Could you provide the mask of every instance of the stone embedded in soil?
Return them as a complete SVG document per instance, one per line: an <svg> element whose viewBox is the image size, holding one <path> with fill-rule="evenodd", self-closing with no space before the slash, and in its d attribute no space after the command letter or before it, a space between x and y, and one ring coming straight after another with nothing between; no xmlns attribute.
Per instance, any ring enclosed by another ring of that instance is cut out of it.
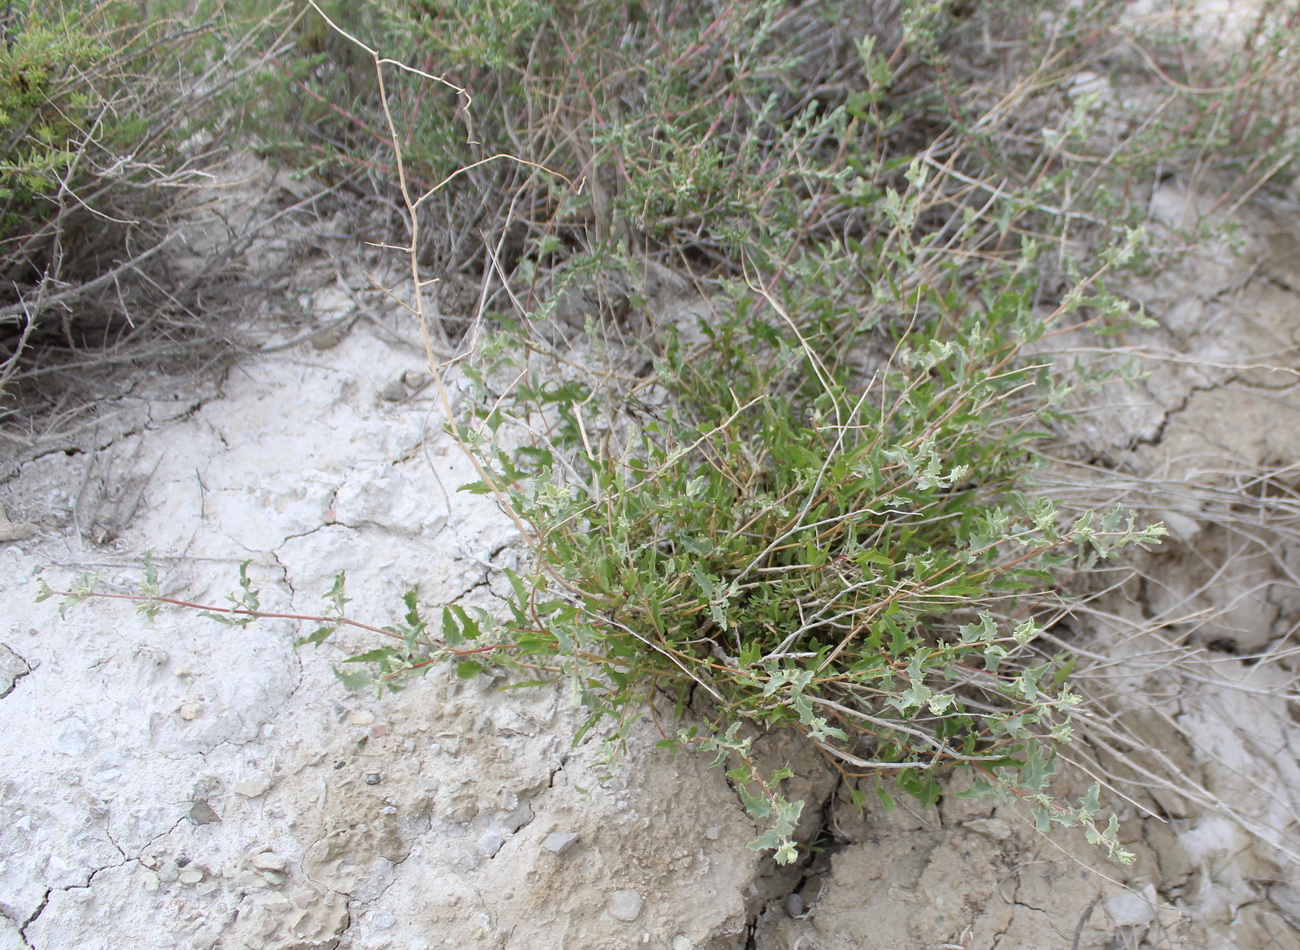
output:
<svg viewBox="0 0 1300 950"><path fill-rule="evenodd" d="M487 856L494 856L504 846L505 840L505 836L498 830L493 829L486 832L479 838L479 846Z"/></svg>
<svg viewBox="0 0 1300 950"><path fill-rule="evenodd" d="M558 855L562 855L572 848L579 838L577 833L564 833L556 832L549 835L543 842L542 847Z"/></svg>
<svg viewBox="0 0 1300 950"><path fill-rule="evenodd" d="M87 726L78 719L72 718L64 727L53 744L54 749L61 754L71 757L78 757L83 755L91 745L91 739Z"/></svg>
<svg viewBox="0 0 1300 950"><path fill-rule="evenodd" d="M643 905L643 899L637 891L630 889L622 889L612 893L608 906L608 913L616 919L626 922L635 921L640 915Z"/></svg>
<svg viewBox="0 0 1300 950"><path fill-rule="evenodd" d="M32 523L10 521L3 507L0 507L0 542L5 542L27 540L35 536L37 527Z"/></svg>
<svg viewBox="0 0 1300 950"><path fill-rule="evenodd" d="M189 812L190 819L197 825L204 825L212 823L221 823L221 818L207 801L198 801L194 803Z"/></svg>
<svg viewBox="0 0 1300 950"><path fill-rule="evenodd" d="M254 778L242 781L236 784L233 790L237 794L250 799L259 797L267 792L272 784L269 778L265 776L259 776Z"/></svg>
<svg viewBox="0 0 1300 950"><path fill-rule="evenodd" d="M279 872L283 872L287 866L287 862L284 857L273 852L268 851L257 854L252 861L253 866L259 869Z"/></svg>
<svg viewBox="0 0 1300 950"><path fill-rule="evenodd" d="M1001 819L991 818L989 819L972 819L963 823L963 827L984 835L995 840L1005 840L1011 837L1012 831L1010 824Z"/></svg>
<svg viewBox="0 0 1300 950"><path fill-rule="evenodd" d="M7 696L13 689L17 680L26 675L30 672L30 668L26 661L6 645L0 643L0 698Z"/></svg>
<svg viewBox="0 0 1300 950"><path fill-rule="evenodd" d="M1118 927L1135 926L1143 926L1150 923L1156 917L1157 897L1153 886L1148 884L1140 891L1132 891L1116 895L1105 900L1105 908L1113 924Z"/></svg>

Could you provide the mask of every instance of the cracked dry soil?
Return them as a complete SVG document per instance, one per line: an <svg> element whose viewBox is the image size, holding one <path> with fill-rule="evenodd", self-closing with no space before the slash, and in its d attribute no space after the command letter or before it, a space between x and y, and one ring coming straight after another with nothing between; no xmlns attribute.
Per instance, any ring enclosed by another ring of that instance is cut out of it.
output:
<svg viewBox="0 0 1300 950"><path fill-rule="evenodd" d="M361 320L348 335L235 364L216 382L165 387L102 407L99 425L53 448L9 451L0 476L7 539L0 549L0 730L0 950L127 947L415 950L437 947L817 950L943 948L1300 947L1295 797L1300 793L1290 656L1300 603L1295 552L1268 530L1296 486L1259 474L1297 471L1300 228L1273 213L1239 212L1249 239L1238 253L1221 246L1131 292L1160 324L1124 341L1153 360L1147 381L1090 408L1078 441L1089 450L1056 473L1080 497L1120 498L1169 523L1174 537L1140 564L1142 574L1068 632L1096 654L1111 730L1081 762L1136 781L1113 804L1138 863L1118 868L1073 832L1041 837L1013 808L948 792L936 807L858 810L827 765L777 735L764 740L763 755L796 771L790 793L810 797L801 838L817 843L798 866L781 870L746 847L756 832L723 773L688 755L667 756L647 724L621 768L609 775L595 742L569 747L575 713L558 690L495 692L490 674L465 683L439 673L384 699L345 690L329 667L367 642L347 632L318 649L293 650L300 629L273 620L236 630L173 611L146 625L126 603L87 601L61 620L54 602L35 603L38 573L59 586L92 569L110 586L133 583L144 551L153 550L167 595L219 603L245 560L267 609L315 612L339 570L350 574L351 615L385 622L415 584L424 603L495 604L498 568L519 554L514 526L485 499L454 492L473 472L442 434L438 403L417 386L423 358L409 327ZM1154 222L1186 213L1197 201L1170 182L1152 197ZM356 301L356 290L337 286L315 301L335 324ZM1200 659L1185 669L1169 659L1175 647Z"/></svg>

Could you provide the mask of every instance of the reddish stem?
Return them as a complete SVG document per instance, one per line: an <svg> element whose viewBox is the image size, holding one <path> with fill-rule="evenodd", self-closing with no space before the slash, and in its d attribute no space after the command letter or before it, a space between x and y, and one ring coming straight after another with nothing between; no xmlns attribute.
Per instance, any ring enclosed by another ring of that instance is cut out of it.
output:
<svg viewBox="0 0 1300 950"><path fill-rule="evenodd" d="M349 618L255 610L236 607L222 607L202 604L161 596L99 592L81 593L69 591L51 590L50 595L63 597L115 599L141 603L157 603L210 613L247 617L251 619L285 619L330 625L347 626L399 640L405 639L392 631ZM512 644L493 644L484 646L459 648L443 647L448 653L457 656L465 656L515 648Z"/></svg>

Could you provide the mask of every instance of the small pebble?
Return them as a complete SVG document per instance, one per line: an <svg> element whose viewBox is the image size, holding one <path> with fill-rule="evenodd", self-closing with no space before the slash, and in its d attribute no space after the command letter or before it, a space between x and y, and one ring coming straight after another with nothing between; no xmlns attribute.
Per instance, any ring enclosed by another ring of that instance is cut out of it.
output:
<svg viewBox="0 0 1300 950"><path fill-rule="evenodd" d="M352 714L350 718L350 722L355 725L372 725L376 719L372 713L364 711L360 711Z"/></svg>
<svg viewBox="0 0 1300 950"><path fill-rule="evenodd" d="M549 835L543 842L542 847L558 855L563 854L572 848L579 838L577 833L561 833L557 832Z"/></svg>
<svg viewBox="0 0 1300 950"><path fill-rule="evenodd" d="M963 823L963 827L997 840L1005 840L1011 837L1013 831L1007 821L995 818L987 819L972 819Z"/></svg>
<svg viewBox="0 0 1300 950"><path fill-rule="evenodd" d="M256 798L266 793L272 785L271 781L264 775L237 783L232 790L236 793L247 798Z"/></svg>
<svg viewBox="0 0 1300 950"><path fill-rule="evenodd" d="M91 744L91 738L87 725L76 718L70 720L53 744L54 750L65 755L76 757L83 756Z"/></svg>
<svg viewBox="0 0 1300 950"><path fill-rule="evenodd" d="M189 817L194 824L202 826L211 823L219 823L221 820L219 816L207 801L197 801L192 806L189 812Z"/></svg>
<svg viewBox="0 0 1300 950"><path fill-rule="evenodd" d="M792 893L787 896L786 903L786 908L788 913L791 918L798 918L803 914L805 907L803 899L801 895L797 893Z"/></svg>
<svg viewBox="0 0 1300 950"><path fill-rule="evenodd" d="M1140 891L1132 890L1107 898L1103 904L1112 924L1117 927L1135 927L1144 926L1154 920L1157 904L1157 896L1153 886L1148 883Z"/></svg>
<svg viewBox="0 0 1300 950"><path fill-rule="evenodd" d="M380 773L368 773L365 777L365 784L373 786L379 784L381 780Z"/></svg>
<svg viewBox="0 0 1300 950"><path fill-rule="evenodd" d="M263 907L277 915L284 915L292 911L293 906L289 900L284 895L277 893L270 893L261 898L260 902Z"/></svg>
<svg viewBox="0 0 1300 950"><path fill-rule="evenodd" d="M180 718L187 721L191 721L198 717L202 707L197 703L191 702L187 702L180 705L177 712Z"/></svg>
<svg viewBox="0 0 1300 950"><path fill-rule="evenodd" d="M635 921L640 915L643 905L643 899L637 891L630 889L622 889L612 893L608 906L608 911L611 916L621 921L628 922Z"/></svg>
<svg viewBox="0 0 1300 950"><path fill-rule="evenodd" d="M260 869L281 872L286 869L287 863L285 858L273 852L262 852L255 856L252 862L255 867Z"/></svg>
<svg viewBox="0 0 1300 950"><path fill-rule="evenodd" d="M204 877L202 872L197 870L186 870L179 874L178 879L181 884L191 886L201 883Z"/></svg>

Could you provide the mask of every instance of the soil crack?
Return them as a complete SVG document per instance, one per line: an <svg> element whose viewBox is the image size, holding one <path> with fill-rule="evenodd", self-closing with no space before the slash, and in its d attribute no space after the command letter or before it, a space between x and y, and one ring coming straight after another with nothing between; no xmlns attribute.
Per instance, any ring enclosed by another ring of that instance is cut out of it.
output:
<svg viewBox="0 0 1300 950"><path fill-rule="evenodd" d="M27 937L26 930L42 915L48 903L54 888L46 888L43 896L39 904L29 917L23 922L19 928L19 933L24 945L32 950L37 950Z"/></svg>
<svg viewBox="0 0 1300 950"><path fill-rule="evenodd" d="M0 643L0 699L7 697L16 687L18 681L32 672L32 666L27 660L5 644Z"/></svg>
<svg viewBox="0 0 1300 950"><path fill-rule="evenodd" d="M774 878L786 882L771 897L758 903L747 918L745 950L761 950L760 940L764 935L763 921L769 914L784 915L797 920L805 919L820 899L820 891L809 900L802 893L810 884L830 874L833 857L848 844L834 831L834 806L844 780L841 775L819 804L820 820L815 830L800 847L798 860L790 865L777 868Z"/></svg>

